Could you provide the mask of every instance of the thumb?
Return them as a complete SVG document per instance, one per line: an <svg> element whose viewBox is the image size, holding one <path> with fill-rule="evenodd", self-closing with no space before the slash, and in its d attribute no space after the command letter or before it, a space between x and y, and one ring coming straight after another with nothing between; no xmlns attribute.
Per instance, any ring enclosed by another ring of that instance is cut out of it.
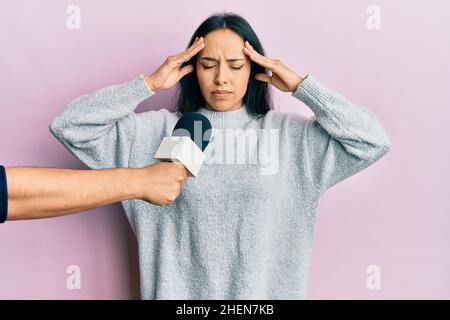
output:
<svg viewBox="0 0 450 320"><path fill-rule="evenodd" d="M266 74L264 73L259 73L255 75L255 79L261 81L266 82L270 84L272 83L272 78Z"/></svg>
<svg viewBox="0 0 450 320"><path fill-rule="evenodd" d="M193 65L189 64L191 65L188 65L184 67L180 70L180 78L184 77L186 75L194 70L194 69Z"/></svg>

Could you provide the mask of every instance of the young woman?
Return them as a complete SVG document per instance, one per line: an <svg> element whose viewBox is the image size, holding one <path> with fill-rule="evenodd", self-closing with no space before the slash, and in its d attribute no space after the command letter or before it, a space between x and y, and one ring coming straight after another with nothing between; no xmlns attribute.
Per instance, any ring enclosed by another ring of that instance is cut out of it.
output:
<svg viewBox="0 0 450 320"><path fill-rule="evenodd" d="M283 62L265 56L260 41L246 20L235 14L215 14L205 20L194 33L186 51L168 57L158 69L149 75L143 75L123 84L113 85L74 99L50 126L51 132L74 154L91 168L143 167L155 162L154 155L163 137L170 135L180 115L186 112L199 112L210 120L213 128L211 141L206 150L206 159L198 176L187 180L178 198L171 205L160 207L138 200L123 201L123 206L138 240L142 299L301 299L306 297L309 265L319 197L331 186L369 166L388 152L390 141L378 120L368 110L349 101L341 95L323 85L310 75L302 76L288 68ZM270 85L287 93L306 104L316 115L312 118L272 111L269 92ZM175 112L164 109L137 114L133 111L140 102L178 83L180 91ZM250 142L250 148L244 149L241 142ZM271 150L267 160L267 143ZM246 161L241 162L243 148Z"/></svg>

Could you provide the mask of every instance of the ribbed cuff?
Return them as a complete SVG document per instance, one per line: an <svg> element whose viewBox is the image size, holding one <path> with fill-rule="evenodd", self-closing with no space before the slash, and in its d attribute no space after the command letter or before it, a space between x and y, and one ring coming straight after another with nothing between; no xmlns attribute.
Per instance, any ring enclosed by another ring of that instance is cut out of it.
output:
<svg viewBox="0 0 450 320"><path fill-rule="evenodd" d="M7 218L8 208L8 198L7 185L5 168L2 166L0 166L0 223L4 223L5 222Z"/></svg>
<svg viewBox="0 0 450 320"><path fill-rule="evenodd" d="M152 95L156 93L150 88L145 80L145 75L143 74L142 73L139 77L144 83L147 88L150 92L151 96Z"/></svg>
<svg viewBox="0 0 450 320"><path fill-rule="evenodd" d="M311 108L313 112L320 111L319 109L326 105L331 98L332 98L332 94L328 93L329 89L323 85L318 82L313 76L307 75L304 79L292 94L295 97L304 102L307 106Z"/></svg>

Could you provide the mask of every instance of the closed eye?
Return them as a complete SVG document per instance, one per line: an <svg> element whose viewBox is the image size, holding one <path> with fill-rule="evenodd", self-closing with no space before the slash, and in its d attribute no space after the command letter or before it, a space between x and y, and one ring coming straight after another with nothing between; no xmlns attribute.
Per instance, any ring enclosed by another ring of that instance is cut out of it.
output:
<svg viewBox="0 0 450 320"><path fill-rule="evenodd" d="M245 65L243 65L239 67L234 67L230 66L230 68L234 70L238 70L243 69L241 68ZM215 67L213 66L207 66L202 64L203 68L205 69L209 69Z"/></svg>

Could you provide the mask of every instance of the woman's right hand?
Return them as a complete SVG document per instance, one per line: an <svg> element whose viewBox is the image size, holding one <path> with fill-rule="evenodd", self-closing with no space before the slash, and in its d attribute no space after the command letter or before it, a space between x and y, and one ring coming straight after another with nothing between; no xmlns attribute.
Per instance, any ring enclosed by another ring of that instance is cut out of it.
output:
<svg viewBox="0 0 450 320"><path fill-rule="evenodd" d="M188 61L205 47L203 36L196 39L189 49L185 50L185 51L175 55L167 57L163 64L152 74L145 76L145 80L150 89L155 92L165 89L171 88L174 85L187 74L193 71L194 69L192 65L187 65L180 70L180 66L185 62Z"/></svg>

